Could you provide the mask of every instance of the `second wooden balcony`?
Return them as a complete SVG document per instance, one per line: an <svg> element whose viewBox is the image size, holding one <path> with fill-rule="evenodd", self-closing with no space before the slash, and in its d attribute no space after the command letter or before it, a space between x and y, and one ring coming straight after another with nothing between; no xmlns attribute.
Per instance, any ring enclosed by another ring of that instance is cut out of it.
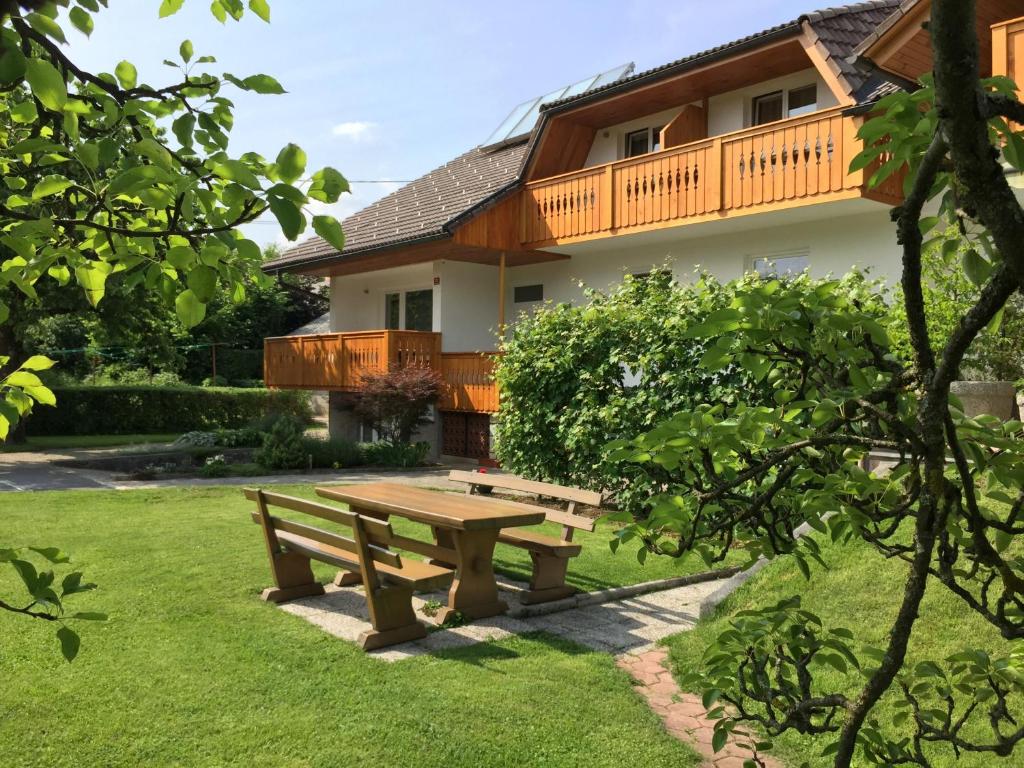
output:
<svg viewBox="0 0 1024 768"><path fill-rule="evenodd" d="M495 412L498 408L498 395L494 377L494 354L473 352L441 353L441 333L409 331L380 330L266 338L264 342L264 382L270 388L359 392L365 375L397 368L422 367L436 370L442 375L445 387L438 405L441 410L483 413Z"/></svg>
<svg viewBox="0 0 1024 768"><path fill-rule="evenodd" d="M522 191L520 237L525 247L536 248L819 203L861 197L892 205L901 201L902 176L893 177L874 190L867 187L873 168L849 172L850 163L864 145L855 135L864 119L844 115L841 107L781 121L528 183Z"/></svg>

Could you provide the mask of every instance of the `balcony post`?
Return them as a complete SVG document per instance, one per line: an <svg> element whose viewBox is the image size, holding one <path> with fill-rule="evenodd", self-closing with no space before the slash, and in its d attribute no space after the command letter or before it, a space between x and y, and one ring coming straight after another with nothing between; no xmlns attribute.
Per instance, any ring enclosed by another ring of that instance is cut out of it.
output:
<svg viewBox="0 0 1024 768"><path fill-rule="evenodd" d="M506 251L501 251L499 259L498 288L498 327L499 339L503 342L505 334L505 309Z"/></svg>
<svg viewBox="0 0 1024 768"><path fill-rule="evenodd" d="M705 202L705 206L708 213L720 211L722 204L723 170L724 161L721 138L715 138L709 150L708 170L710 171L707 181L707 194Z"/></svg>
<svg viewBox="0 0 1024 768"><path fill-rule="evenodd" d="M613 225L614 195L613 176L613 169L611 165L607 165L600 181L600 230L605 231L611 229Z"/></svg>

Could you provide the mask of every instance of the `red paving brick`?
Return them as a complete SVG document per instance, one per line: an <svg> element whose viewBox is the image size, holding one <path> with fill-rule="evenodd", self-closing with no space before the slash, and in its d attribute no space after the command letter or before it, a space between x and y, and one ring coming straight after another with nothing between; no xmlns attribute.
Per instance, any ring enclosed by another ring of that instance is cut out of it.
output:
<svg viewBox="0 0 1024 768"><path fill-rule="evenodd" d="M751 756L748 750L733 741L716 754L711 749L714 721L706 718L706 711L698 697L680 690L667 667L667 650L655 649L638 654L626 654L617 659L618 665L632 676L635 682L634 689L646 700L653 710L662 720L667 731L689 745L704 758L702 768L743 768L744 760ZM777 760L761 756L768 768L784 768Z"/></svg>

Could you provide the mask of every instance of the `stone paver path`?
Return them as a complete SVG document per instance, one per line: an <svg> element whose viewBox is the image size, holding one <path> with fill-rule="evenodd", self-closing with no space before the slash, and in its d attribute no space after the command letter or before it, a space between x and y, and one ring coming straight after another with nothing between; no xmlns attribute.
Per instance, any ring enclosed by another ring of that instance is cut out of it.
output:
<svg viewBox="0 0 1024 768"><path fill-rule="evenodd" d="M700 698L695 695L681 691L668 668L668 651L662 647L623 655L617 659L618 666L628 672L635 681L634 690L643 697L662 720L667 732L690 744L704 759L703 768L743 768L744 762L752 757L751 752L734 741L727 742L721 751L715 753L712 749L712 740L715 721L708 719ZM781 768L780 763L762 755L762 759L768 768Z"/></svg>

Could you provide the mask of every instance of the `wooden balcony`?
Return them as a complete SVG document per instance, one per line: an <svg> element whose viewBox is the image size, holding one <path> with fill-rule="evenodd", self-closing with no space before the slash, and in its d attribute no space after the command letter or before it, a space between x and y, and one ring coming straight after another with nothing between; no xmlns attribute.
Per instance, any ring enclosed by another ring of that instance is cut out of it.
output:
<svg viewBox="0 0 1024 768"><path fill-rule="evenodd" d="M1015 81L1018 86L1018 99L1021 95L1021 87L1024 87L1024 17L1006 21L993 25L991 29L992 41L992 71L995 76L1006 76Z"/></svg>
<svg viewBox="0 0 1024 768"><path fill-rule="evenodd" d="M468 353L441 353L441 333L383 330L266 338L264 342L264 379L266 386L274 388L358 392L365 374L385 371L390 368L416 366L431 368L442 373L446 387L438 406L442 410L488 413L496 411L498 406L497 387L493 380L494 354Z"/></svg>
<svg viewBox="0 0 1024 768"><path fill-rule="evenodd" d="M840 107L695 142L661 151L528 183L522 191L520 232L523 245L531 248L668 227L833 200L865 197L893 205L901 200L901 179L893 178L877 189L866 189L873 168L851 173L848 167L863 145L855 135L864 118L844 116Z"/></svg>

